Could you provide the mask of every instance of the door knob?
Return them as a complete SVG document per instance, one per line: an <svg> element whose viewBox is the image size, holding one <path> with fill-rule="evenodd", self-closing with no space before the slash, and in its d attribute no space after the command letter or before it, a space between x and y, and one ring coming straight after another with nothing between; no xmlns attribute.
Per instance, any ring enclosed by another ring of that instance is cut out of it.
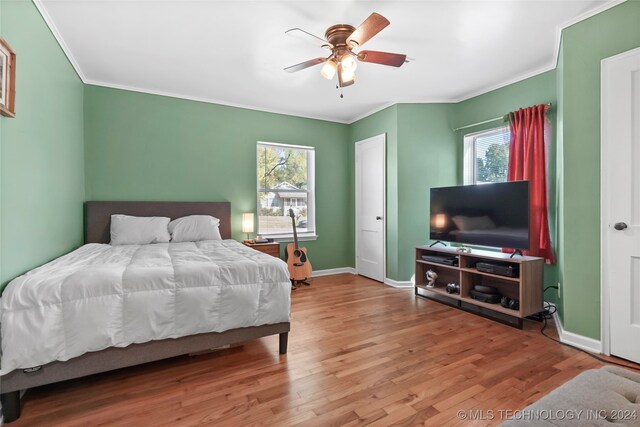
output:
<svg viewBox="0 0 640 427"><path fill-rule="evenodd" d="M376 220L381 220L384 218L381 216L376 216Z"/></svg>
<svg viewBox="0 0 640 427"><path fill-rule="evenodd" d="M628 227L626 223L622 222L619 222L614 225L615 230L621 231L626 229Z"/></svg>

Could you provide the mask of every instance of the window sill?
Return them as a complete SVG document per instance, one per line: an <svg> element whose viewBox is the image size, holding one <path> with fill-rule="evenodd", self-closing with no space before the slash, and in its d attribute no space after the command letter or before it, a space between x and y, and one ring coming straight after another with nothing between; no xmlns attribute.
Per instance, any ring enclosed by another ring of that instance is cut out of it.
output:
<svg viewBox="0 0 640 427"><path fill-rule="evenodd" d="M289 235L263 235L264 238L271 238L275 240L273 241L279 243L288 242L293 242L293 234ZM305 234L303 235L298 235L298 241L314 241L319 237L315 234Z"/></svg>

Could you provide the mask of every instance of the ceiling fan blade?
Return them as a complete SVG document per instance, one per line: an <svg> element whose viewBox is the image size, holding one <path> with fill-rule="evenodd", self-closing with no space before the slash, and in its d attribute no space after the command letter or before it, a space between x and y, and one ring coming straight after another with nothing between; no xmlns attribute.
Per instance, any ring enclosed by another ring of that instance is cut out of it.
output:
<svg viewBox="0 0 640 427"><path fill-rule="evenodd" d="M286 31L285 30L285 34L295 35L297 34L303 37L299 37L311 42L321 47L333 48L333 46L328 41L321 37L315 35L304 30L300 28L296 27L297 28L292 28Z"/></svg>
<svg viewBox="0 0 640 427"><path fill-rule="evenodd" d="M342 67L338 65L337 72L338 80L338 84L340 88L346 87L354 84L355 82L355 75L354 75L348 80L345 79L342 72Z"/></svg>
<svg viewBox="0 0 640 427"><path fill-rule="evenodd" d="M403 54L390 53L386 52L374 51L365 51L358 52L357 56L360 61L373 63L396 67L400 67L405 63L407 56Z"/></svg>
<svg viewBox="0 0 640 427"><path fill-rule="evenodd" d="M319 57L301 63L284 68L284 70L290 73L296 72L310 67L318 65L322 63L326 62L327 59L323 57Z"/></svg>
<svg viewBox="0 0 640 427"><path fill-rule="evenodd" d="M348 37L347 44L351 45L356 44L357 46L361 46L370 39L377 34L383 29L391 23L383 16L374 12Z"/></svg>

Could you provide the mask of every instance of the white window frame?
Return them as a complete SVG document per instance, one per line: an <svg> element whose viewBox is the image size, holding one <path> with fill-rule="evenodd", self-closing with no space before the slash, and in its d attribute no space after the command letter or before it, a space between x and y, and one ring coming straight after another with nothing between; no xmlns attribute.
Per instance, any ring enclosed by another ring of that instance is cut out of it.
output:
<svg viewBox="0 0 640 427"><path fill-rule="evenodd" d="M307 228L307 232L297 232L298 241L308 241L317 240L315 214L315 147L298 145L293 145L261 141L257 141L256 147L265 146L274 146L291 149L307 150ZM261 233L259 222L260 198L261 190L266 190L259 187L258 164L258 157L256 154L256 190L257 210L256 214L257 220L257 233L265 238L273 238L275 242L289 242L293 240L293 231L286 233ZM282 193L291 192L296 192L300 194L301 190L277 190Z"/></svg>
<svg viewBox="0 0 640 427"><path fill-rule="evenodd" d="M464 136L463 161L463 184L467 185L484 184L476 182L476 164L477 166L476 157L477 159L476 140L480 137L485 137L492 134L500 134L510 130L507 125L503 125L501 126L472 133Z"/></svg>

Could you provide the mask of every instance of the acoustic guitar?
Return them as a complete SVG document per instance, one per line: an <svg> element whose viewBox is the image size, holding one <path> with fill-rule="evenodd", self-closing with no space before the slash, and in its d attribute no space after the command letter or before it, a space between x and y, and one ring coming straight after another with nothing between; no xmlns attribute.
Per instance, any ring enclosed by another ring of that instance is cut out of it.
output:
<svg viewBox="0 0 640 427"><path fill-rule="evenodd" d="M300 284L310 285L306 281L306 279L310 278L312 273L312 267L307 255L306 247L299 247L294 213L293 209L289 209L289 215L292 219L293 229L294 243L288 244L286 248L287 262L290 274L290 278L295 286L296 284Z"/></svg>

